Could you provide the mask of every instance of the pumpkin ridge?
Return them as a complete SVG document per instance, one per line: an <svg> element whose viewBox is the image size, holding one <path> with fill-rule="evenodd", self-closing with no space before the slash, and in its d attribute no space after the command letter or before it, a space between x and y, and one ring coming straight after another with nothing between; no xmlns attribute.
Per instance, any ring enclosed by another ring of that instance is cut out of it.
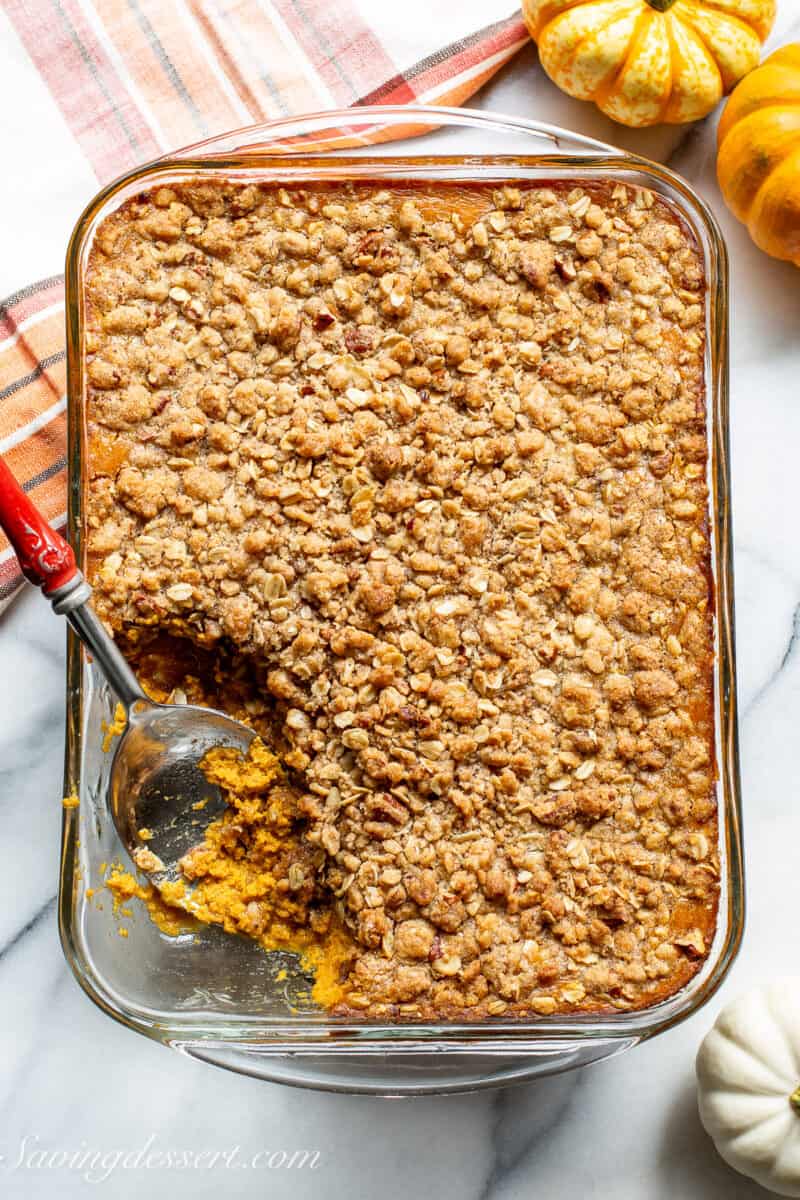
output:
<svg viewBox="0 0 800 1200"><path fill-rule="evenodd" d="M770 183L774 174L783 167L788 159L796 155L800 158L800 142L796 145L787 147L784 153L777 157L771 168L767 173L754 194L749 209L746 222L754 242L759 245L753 230L750 228L753 223L757 224L756 218L760 216L760 204L765 190Z"/></svg>
<svg viewBox="0 0 800 1200"><path fill-rule="evenodd" d="M540 36L546 27L559 17L572 11L577 7L589 6L602 4L606 0L570 0L562 8L555 3L551 3L543 7L537 20L535 30L530 29L531 36L537 44ZM527 15L528 5L523 3L523 15Z"/></svg>
<svg viewBox="0 0 800 1200"><path fill-rule="evenodd" d="M744 1044L734 1032L726 1029L724 1021L715 1027L715 1031L727 1044L729 1054L733 1050L740 1054L752 1064L758 1074L768 1073L775 1081L774 1086L756 1085L751 1080L746 1083L739 1084L727 1078L717 1080L723 1090L732 1090L776 1098L786 1094L786 1077L782 1078L773 1068L757 1055L752 1046Z"/></svg>
<svg viewBox="0 0 800 1200"><path fill-rule="evenodd" d="M639 21L648 14L644 11L638 19L629 43L628 51L621 65L611 71L604 81L595 88L595 102L600 109L603 101L613 89L626 64L636 37ZM583 38L576 48L576 55L587 39L603 33L623 15L620 11L615 13ZM635 9L635 4L631 3L627 7L631 10ZM598 3L602 3L606 0L597 0Z"/></svg>
<svg viewBox="0 0 800 1200"><path fill-rule="evenodd" d="M769 152L763 149L765 125L768 130L775 120L771 113L781 114L786 110L779 103L771 103L755 109L729 127L719 144L717 154L717 174L727 204L737 218L746 224L754 241L761 246L751 226L761 190L773 174L800 145L800 127L795 131L793 139L790 132L782 147L778 148L774 140L770 141ZM800 105L791 109L796 119ZM742 154L745 158L742 166Z"/></svg>
<svg viewBox="0 0 800 1200"><path fill-rule="evenodd" d="M681 9L680 18L688 36L693 37L698 44L719 78L721 90L724 95L725 90L724 81L715 56L702 35L691 20L691 10L697 6L690 3L690 0L681 0ZM679 14L675 14L677 19Z"/></svg>
<svg viewBox="0 0 800 1200"><path fill-rule="evenodd" d="M719 146L730 129L748 116L750 112L768 103L776 103L782 107L792 105L800 100L800 61L794 67L788 60L788 56L782 56L781 51L776 51L738 85L725 107L720 119L717 140ZM797 49L800 60L800 45L796 47L784 47L785 50Z"/></svg>
<svg viewBox="0 0 800 1200"><path fill-rule="evenodd" d="M740 1095L747 1095L770 1101L779 1101L786 1097L786 1089L777 1087L773 1090L756 1089L750 1084L738 1084L727 1081L721 1085L710 1096L733 1093Z"/></svg>
<svg viewBox="0 0 800 1200"><path fill-rule="evenodd" d="M789 68L800 69L800 44L796 43L790 43L778 48L766 59L762 65L766 65L766 62L771 61L781 66L788 66Z"/></svg>
<svg viewBox="0 0 800 1200"><path fill-rule="evenodd" d="M758 30L743 17L738 14L732 13L723 6L714 2L714 0L695 0L694 6L700 8L708 9L725 17L735 22L748 33L753 34L761 40Z"/></svg>
<svg viewBox="0 0 800 1200"><path fill-rule="evenodd" d="M671 13L664 13L666 32L669 47L670 63L670 86L659 116L660 121L665 121L665 116L671 102L674 91L674 83L676 76L677 60L677 49L674 36L674 27L675 15Z"/></svg>
<svg viewBox="0 0 800 1200"><path fill-rule="evenodd" d="M641 40L644 31L652 19L657 19L662 15L654 10L649 9L646 2L642 8L631 35L625 55L616 71L610 79L610 82L601 84L595 91L595 102L602 112L603 105L614 90L630 63Z"/></svg>
<svg viewBox="0 0 800 1200"><path fill-rule="evenodd" d="M727 127L718 145L718 150L722 148L725 142L734 129L741 128L752 118L768 113L774 109L780 111L795 108L800 108L800 98L785 100L773 96L764 98L762 102L758 102L749 111Z"/></svg>
<svg viewBox="0 0 800 1200"><path fill-rule="evenodd" d="M779 1001L772 990L767 993L766 1004L769 1014L781 1037L786 1055L793 1063L795 1078L800 1077L800 1060L794 1044L787 1031L782 1015L782 1009ZM795 153L800 147L800 131L798 131L798 139L793 150L787 147L789 153ZM775 169L780 166L788 155L782 157ZM757 193L754 203L758 200L758 193Z"/></svg>
<svg viewBox="0 0 800 1200"><path fill-rule="evenodd" d="M758 1140L760 1134L761 1138L766 1130L775 1127L779 1128L784 1125L784 1116L780 1111L765 1117L750 1127L730 1139L729 1144L730 1151L733 1155L746 1161L750 1158L752 1143Z"/></svg>

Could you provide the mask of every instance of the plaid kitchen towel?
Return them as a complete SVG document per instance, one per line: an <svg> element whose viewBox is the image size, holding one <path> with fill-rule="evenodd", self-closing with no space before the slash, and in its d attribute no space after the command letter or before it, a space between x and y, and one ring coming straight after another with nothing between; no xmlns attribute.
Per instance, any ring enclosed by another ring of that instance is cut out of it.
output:
<svg viewBox="0 0 800 1200"><path fill-rule="evenodd" d="M2 108L24 115L45 87L60 114L60 131L74 143L84 176L104 184L129 168L220 132L291 114L355 105L421 103L460 105L526 42L527 33L513 0L217 0L0 0L5 16L1 32L13 46L13 68L0 83ZM55 275L21 287L0 303L0 452L43 512L58 527L66 520L66 415L63 277ZM0 612L22 583L14 555L0 534ZM84 203L92 197L78 180L72 192ZM42 144L35 151L45 157L55 148Z"/></svg>

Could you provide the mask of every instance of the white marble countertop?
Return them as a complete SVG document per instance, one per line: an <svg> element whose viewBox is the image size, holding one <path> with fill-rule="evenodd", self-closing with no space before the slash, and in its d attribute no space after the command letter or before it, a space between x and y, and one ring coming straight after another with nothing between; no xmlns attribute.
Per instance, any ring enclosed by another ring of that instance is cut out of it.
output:
<svg viewBox="0 0 800 1200"><path fill-rule="evenodd" d="M626 131L559 93L543 76L530 48L482 93L482 107L538 117L646 153L683 173L712 206L724 229L732 259L732 425L739 680L749 919L742 952L722 990L700 1014L671 1032L617 1059L578 1072L506 1091L463 1097L390 1102L303 1092L236 1076L178 1056L117 1026L90 1004L69 973L60 950L55 920L64 714L64 630L37 596L24 596L0 621L0 810L5 864L0 889L0 1194L11 1197L77 1197L85 1194L181 1196L384 1197L433 1194L441 1197L646 1200L740 1200L765 1194L724 1167L698 1123L692 1063L699 1039L726 998L768 976L791 969L800 903L800 806L794 801L796 728L800 710L800 544L794 514L800 512L800 409L797 380L800 373L800 272L762 256L724 209L714 179L714 119L688 130ZM127 1169L114 1157L141 1148L153 1134L157 1150L318 1150L314 1170ZM19 1165L93 1150L109 1156L93 1174L71 1167ZM800 36L800 0L783 0L773 46ZM55 214L52 238L64 241L78 208ZM56 270L61 251L47 260L39 245L40 276Z"/></svg>

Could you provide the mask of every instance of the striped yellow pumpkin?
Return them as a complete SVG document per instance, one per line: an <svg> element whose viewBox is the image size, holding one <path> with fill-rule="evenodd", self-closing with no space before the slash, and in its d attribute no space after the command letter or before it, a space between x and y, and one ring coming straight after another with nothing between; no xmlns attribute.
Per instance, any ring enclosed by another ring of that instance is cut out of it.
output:
<svg viewBox="0 0 800 1200"><path fill-rule="evenodd" d="M771 29L775 14L775 0L646 0L522 0L523 15L538 48L543 68L560 89L577 98L594 101L601 111L622 124L637 127L665 123L675 124L697 120L707 115L733 86L758 64L761 44Z"/></svg>

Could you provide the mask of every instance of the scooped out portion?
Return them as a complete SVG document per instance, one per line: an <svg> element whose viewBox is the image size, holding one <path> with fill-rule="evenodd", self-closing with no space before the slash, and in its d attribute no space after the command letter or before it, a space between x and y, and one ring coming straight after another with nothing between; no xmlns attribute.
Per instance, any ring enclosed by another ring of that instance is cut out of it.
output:
<svg viewBox="0 0 800 1200"><path fill-rule="evenodd" d="M311 846L301 833L297 791L289 783L277 757L258 738L252 743L247 757L227 748L210 750L201 765L209 781L219 786L228 806L223 816L208 826L202 842L180 860L181 873L190 886L185 902L186 910L203 922L221 925L227 932L245 934L258 940L267 950L283 949L301 952L307 966L317 968L327 956L341 957L343 939L320 879L325 854Z"/></svg>

